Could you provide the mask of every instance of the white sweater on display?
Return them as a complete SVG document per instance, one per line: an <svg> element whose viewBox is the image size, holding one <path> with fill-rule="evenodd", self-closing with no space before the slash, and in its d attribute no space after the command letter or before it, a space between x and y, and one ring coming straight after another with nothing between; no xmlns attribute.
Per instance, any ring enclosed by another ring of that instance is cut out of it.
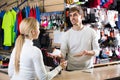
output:
<svg viewBox="0 0 120 80"><path fill-rule="evenodd" d="M49 72L47 72L44 65L43 58L41 50L34 46L33 47L33 43L32 40L25 39L25 42L22 49L20 59L20 64L19 62L20 66L19 72L20 73L16 74L14 66L15 56L15 48L14 48L12 53L11 56L9 64L8 71L9 76L11 79L12 80L35 80L36 76L38 79L39 80L50 80L57 75L62 68L61 66L56 67L53 71Z"/></svg>
<svg viewBox="0 0 120 80"><path fill-rule="evenodd" d="M72 28L67 31L63 37L61 45L61 52L62 52L64 57L66 57L66 53L67 54L67 58L68 62L67 69L69 70L73 70L84 69L93 67L93 56L84 56L86 55L79 57L74 57L74 55L79 53L84 50L91 50L95 51L96 54L94 55L98 55L99 53L99 47L98 42L97 35L94 29L91 28L87 26L84 26L84 28L82 30L76 31L72 29Z"/></svg>

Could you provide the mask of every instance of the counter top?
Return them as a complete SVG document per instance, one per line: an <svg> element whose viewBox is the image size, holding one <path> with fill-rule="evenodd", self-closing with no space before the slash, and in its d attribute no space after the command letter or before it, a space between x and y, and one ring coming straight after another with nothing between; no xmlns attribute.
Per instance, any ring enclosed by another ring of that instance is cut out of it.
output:
<svg viewBox="0 0 120 80"><path fill-rule="evenodd" d="M62 74L57 75L54 79L51 80L103 80L116 77L120 77L120 64L116 64L118 65L111 65L102 67L98 67L91 69L84 70L70 71L64 71L64 70L60 73ZM0 80L9 80L8 77L9 79L8 75L1 73L0 74ZM8 72L7 71L7 69L0 69L2 71ZM120 78L118 79L110 79L113 80L120 80Z"/></svg>
<svg viewBox="0 0 120 80"><path fill-rule="evenodd" d="M63 70L61 74L56 76L54 79L51 80L103 80L111 78L120 76L120 64L117 65L112 65L101 67L94 68L85 70L70 71L65 71Z"/></svg>

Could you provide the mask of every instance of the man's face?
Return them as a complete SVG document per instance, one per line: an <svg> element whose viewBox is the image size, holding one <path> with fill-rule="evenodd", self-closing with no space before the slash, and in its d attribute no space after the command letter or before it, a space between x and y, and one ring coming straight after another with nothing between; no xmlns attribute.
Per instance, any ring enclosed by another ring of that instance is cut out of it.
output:
<svg viewBox="0 0 120 80"><path fill-rule="evenodd" d="M73 11L75 12L71 12L69 16L70 16L70 20L72 24L73 25L77 25L81 24L82 21L81 16L77 11Z"/></svg>

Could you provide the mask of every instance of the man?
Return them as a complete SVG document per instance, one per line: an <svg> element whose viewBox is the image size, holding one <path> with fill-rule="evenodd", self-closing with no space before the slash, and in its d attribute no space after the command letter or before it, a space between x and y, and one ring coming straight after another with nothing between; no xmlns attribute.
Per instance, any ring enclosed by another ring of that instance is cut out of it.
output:
<svg viewBox="0 0 120 80"><path fill-rule="evenodd" d="M64 36L63 37L61 45L61 48L60 48L64 58L66 58L68 62L67 69L68 70L76 70L85 69L93 67L93 60L94 56L98 55L99 51L99 48L97 36L95 30L91 28L88 26L86 26L82 24L83 12L81 7L79 6L75 6L77 7L71 7L69 11L69 14L70 20L73 26L67 31L66 31Z"/></svg>

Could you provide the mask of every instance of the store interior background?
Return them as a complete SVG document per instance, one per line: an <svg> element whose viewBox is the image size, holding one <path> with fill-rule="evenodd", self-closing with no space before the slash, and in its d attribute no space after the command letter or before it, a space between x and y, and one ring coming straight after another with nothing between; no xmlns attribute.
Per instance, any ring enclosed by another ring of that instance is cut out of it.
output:
<svg viewBox="0 0 120 80"><path fill-rule="evenodd" d="M119 64L120 62L120 6L120 0L104 0L102 1L108 1L110 2L105 5L105 2L101 3L103 4L98 3L103 0L1 0L0 1L0 68L1 70L4 69L6 74L7 74L6 70L8 66L9 60L10 55L12 50L14 46L15 40L18 34L16 32L16 36L13 41L13 43L11 39L11 43L6 45L7 44L3 44L4 40L3 41L4 37L3 35L4 33L4 28L2 28L2 23L4 14L8 12L11 12L13 8L14 9L16 10L16 14L17 16L21 15L22 14L23 15L21 19L21 20L26 17L27 17L23 11L23 13L19 13L22 11L28 6L30 7L32 13L27 16L29 16L37 18L40 23L41 29L41 34L39 38L39 39L34 41L34 45L42 49L42 50L46 50L50 52L52 48L56 48L59 49L60 47L61 37L64 33L67 30L72 26L69 19L68 15L69 7L77 4L81 5L84 11L84 16L83 23L89 25L97 31L98 37L98 41L100 45L101 51L100 50L100 55L95 57L94 61L95 65L93 66L98 67L114 64ZM14 25L16 22L17 17L13 16L14 20L12 24L11 25L14 30ZM38 11L38 17L34 16L35 14L37 15L34 11L36 8L36 7L40 10ZM91 3L94 4L94 5L89 4ZM11 36L12 36L12 34L8 34ZM10 20L7 21L11 21L11 18ZM17 8L17 9L15 8L16 6ZM100 5L99 7L97 6Z"/></svg>

